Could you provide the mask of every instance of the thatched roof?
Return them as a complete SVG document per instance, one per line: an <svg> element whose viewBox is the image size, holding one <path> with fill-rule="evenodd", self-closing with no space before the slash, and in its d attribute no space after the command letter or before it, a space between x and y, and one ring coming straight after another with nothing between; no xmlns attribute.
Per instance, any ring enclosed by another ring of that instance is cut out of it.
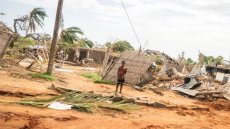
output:
<svg viewBox="0 0 230 129"><path fill-rule="evenodd" d="M2 22L0 20L0 32L8 33L12 35L16 35L15 36L17 35L8 27Z"/></svg>
<svg viewBox="0 0 230 129"><path fill-rule="evenodd" d="M5 53L6 49L13 40L15 40L16 37L17 39L17 35L10 29L4 24L1 22L0 23L0 63Z"/></svg>

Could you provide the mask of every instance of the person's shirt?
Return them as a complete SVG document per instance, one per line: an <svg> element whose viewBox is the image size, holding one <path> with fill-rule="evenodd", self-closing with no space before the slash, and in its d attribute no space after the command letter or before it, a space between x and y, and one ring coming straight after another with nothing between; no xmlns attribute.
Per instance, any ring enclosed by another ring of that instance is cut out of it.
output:
<svg viewBox="0 0 230 129"><path fill-rule="evenodd" d="M127 72L127 68L122 66L120 66L118 70L118 76L120 77L124 77L124 76Z"/></svg>

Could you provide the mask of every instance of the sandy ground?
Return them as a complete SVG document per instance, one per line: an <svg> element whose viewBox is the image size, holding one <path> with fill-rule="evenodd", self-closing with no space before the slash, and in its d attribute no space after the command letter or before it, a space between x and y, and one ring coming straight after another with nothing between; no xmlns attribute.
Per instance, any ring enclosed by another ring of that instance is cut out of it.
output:
<svg viewBox="0 0 230 129"><path fill-rule="evenodd" d="M38 108L13 104L0 103L0 129L168 129L166 128L173 129L230 129L230 102L227 100L216 100L212 102L203 102L193 99L187 98L170 91L164 91L162 96L158 95L151 91L140 92L129 86L125 86L122 93L127 96L131 96L147 97L152 100L161 101L173 104L189 106L194 105L208 107L210 111L176 109L164 109L142 106L139 110L128 113L123 113L108 111L98 111L94 113L84 113L72 110L64 111L42 108ZM30 72L20 67L11 65L8 68L0 69L0 99L15 100L21 99L26 96L28 98L35 95L39 97L43 97L57 94L54 91L47 89L53 84L57 86L69 88L84 91L92 91L103 94L114 94L115 86L102 84L96 84L80 75L81 73L88 72L96 72L94 71L85 71L81 70L81 67L65 66L66 68L74 70L74 73L55 72L55 75L60 79L53 82L32 79L27 76Z"/></svg>

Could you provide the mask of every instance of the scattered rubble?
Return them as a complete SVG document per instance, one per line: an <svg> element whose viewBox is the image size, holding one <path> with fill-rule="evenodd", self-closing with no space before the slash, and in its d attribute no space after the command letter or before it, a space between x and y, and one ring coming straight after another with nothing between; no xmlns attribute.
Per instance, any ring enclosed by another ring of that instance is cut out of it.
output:
<svg viewBox="0 0 230 129"><path fill-rule="evenodd" d="M97 68L88 67L84 67L86 68L81 68L81 70L88 71L95 71L96 69Z"/></svg>
<svg viewBox="0 0 230 129"><path fill-rule="evenodd" d="M126 65L128 67L128 71L125 79L127 84L133 85L133 88L139 91L143 91L146 89L150 90L157 94L162 95L161 90L171 90L175 91L180 92L189 96L199 98L197 99L218 98L225 98L230 99L230 93L229 89L230 89L228 85L230 80L230 72L229 68L212 67L203 65L194 65L189 71L185 64L178 62L169 56L165 54L158 51L148 50L144 52L133 52L127 51L123 53L117 60L112 62L113 63L108 62L106 67L103 66L105 73L103 79L111 81L116 82L117 71L116 71L120 64L123 59L127 62ZM157 56L163 57L163 61L161 65L157 66L152 58ZM136 101L139 103L148 103L141 101ZM161 66L160 70L156 69Z"/></svg>
<svg viewBox="0 0 230 129"><path fill-rule="evenodd" d="M75 72L73 70L69 69L59 68L55 68L55 71L64 72L71 73Z"/></svg>

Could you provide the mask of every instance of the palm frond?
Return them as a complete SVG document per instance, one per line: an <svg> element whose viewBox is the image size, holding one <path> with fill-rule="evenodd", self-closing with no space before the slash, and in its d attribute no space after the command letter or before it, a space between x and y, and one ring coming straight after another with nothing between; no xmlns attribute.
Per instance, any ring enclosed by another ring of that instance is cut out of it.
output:
<svg viewBox="0 0 230 129"><path fill-rule="evenodd" d="M35 32L37 27L38 26L42 28L44 25L44 21L45 17L47 17L46 11L42 8L34 8L29 15L29 20L30 18L29 23L29 28L27 28L31 31Z"/></svg>
<svg viewBox="0 0 230 129"><path fill-rule="evenodd" d="M71 44L74 44L74 42L79 40L78 34L79 35L83 35L84 33L80 28L76 27L70 27L66 29L64 29L61 33L61 41L64 42Z"/></svg>
<svg viewBox="0 0 230 129"><path fill-rule="evenodd" d="M57 101L60 102L67 104L72 105L72 109L84 112L90 113L100 108L102 109L106 109L119 111L124 112L129 112L138 108L137 105L133 104L134 103L129 103L126 101L121 101L113 103L112 100L111 96L104 96L96 94L90 93L82 93L74 91L69 91L71 92L66 92L63 94L47 99L27 100L12 101L4 100L0 100L0 102L5 103L15 103L23 105L38 107L42 108L46 107L50 104Z"/></svg>

